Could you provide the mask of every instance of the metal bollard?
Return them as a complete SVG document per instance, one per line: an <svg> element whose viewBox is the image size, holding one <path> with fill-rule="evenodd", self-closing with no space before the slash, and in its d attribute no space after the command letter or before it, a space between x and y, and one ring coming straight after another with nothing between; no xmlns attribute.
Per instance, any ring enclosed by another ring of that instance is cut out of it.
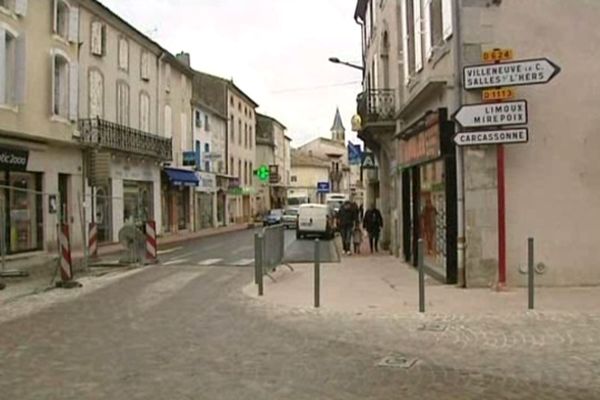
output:
<svg viewBox="0 0 600 400"><path fill-rule="evenodd" d="M528 309L533 311L534 307L534 273L535 275L534 266L534 238L528 238Z"/></svg>
<svg viewBox="0 0 600 400"><path fill-rule="evenodd" d="M314 307L316 308L320 307L320 252L319 239L315 239L314 260Z"/></svg>
<svg viewBox="0 0 600 400"><path fill-rule="evenodd" d="M424 313L425 311L425 298L424 277L424 259L423 261L424 253L424 248L423 239L418 239L418 273L419 295L419 312Z"/></svg>
<svg viewBox="0 0 600 400"><path fill-rule="evenodd" d="M255 283L258 284L258 295L262 297L264 293L263 278L263 254L264 256L263 249L264 249L263 242L263 236L258 233L255 236Z"/></svg>

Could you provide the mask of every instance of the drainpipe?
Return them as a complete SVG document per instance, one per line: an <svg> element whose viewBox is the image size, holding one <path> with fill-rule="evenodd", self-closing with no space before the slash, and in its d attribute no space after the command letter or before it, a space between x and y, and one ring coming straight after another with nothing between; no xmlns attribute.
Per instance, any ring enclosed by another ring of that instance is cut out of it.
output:
<svg viewBox="0 0 600 400"><path fill-rule="evenodd" d="M456 166L457 192L457 258L458 280L457 285L460 287L466 287L466 264L465 249L466 245L465 230L465 211L464 188L464 156L463 147L455 146ZM462 0L453 0L454 15L453 16L455 51L455 88L456 86L455 110L458 110L464 103L463 89L461 80L462 76L463 60L461 22L461 14Z"/></svg>

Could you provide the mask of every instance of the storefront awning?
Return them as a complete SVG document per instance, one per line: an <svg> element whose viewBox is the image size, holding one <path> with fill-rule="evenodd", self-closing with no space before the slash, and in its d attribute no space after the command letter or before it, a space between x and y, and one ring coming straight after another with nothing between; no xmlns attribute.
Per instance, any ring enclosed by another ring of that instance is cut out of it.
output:
<svg viewBox="0 0 600 400"><path fill-rule="evenodd" d="M171 184L175 186L198 186L199 181L194 171L186 170L182 169L168 168L163 168Z"/></svg>

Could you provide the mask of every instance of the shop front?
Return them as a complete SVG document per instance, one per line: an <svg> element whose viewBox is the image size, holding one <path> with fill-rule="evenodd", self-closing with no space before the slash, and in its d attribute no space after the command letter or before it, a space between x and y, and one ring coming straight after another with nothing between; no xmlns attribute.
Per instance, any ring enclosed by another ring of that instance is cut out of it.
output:
<svg viewBox="0 0 600 400"><path fill-rule="evenodd" d="M447 109L440 109L434 112L430 112L400 133L397 137L400 141L400 163L402 178L402 215L403 251L405 259L416 266L418 258L418 239L422 238L424 251L423 258L426 269L429 274L446 283L456 283L457 279L456 240L457 240L456 169L454 147L452 140L454 132L453 123L447 119Z"/></svg>
<svg viewBox="0 0 600 400"><path fill-rule="evenodd" d="M217 174L216 177L217 194L216 192L217 201L216 208L217 226L224 226L228 225L229 218L227 205L228 203L228 193L231 177L226 175L221 174Z"/></svg>
<svg viewBox="0 0 600 400"><path fill-rule="evenodd" d="M195 172L187 169L169 168L164 168L163 183L161 192L163 199L163 222L165 232L174 233L187 230L191 231L192 225L191 212L194 189L200 184Z"/></svg>
<svg viewBox="0 0 600 400"><path fill-rule="evenodd" d="M217 218L217 187L216 178L214 174L203 172L195 172L200 184L195 189L195 229L198 230L211 228L215 227Z"/></svg>

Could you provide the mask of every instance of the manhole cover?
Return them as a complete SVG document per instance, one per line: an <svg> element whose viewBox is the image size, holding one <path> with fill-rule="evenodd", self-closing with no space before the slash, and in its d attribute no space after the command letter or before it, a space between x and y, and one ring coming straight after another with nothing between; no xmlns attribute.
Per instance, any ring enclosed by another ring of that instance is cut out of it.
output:
<svg viewBox="0 0 600 400"><path fill-rule="evenodd" d="M441 332L446 330L447 326L447 325L439 323L430 323L422 325L417 329L423 331Z"/></svg>
<svg viewBox="0 0 600 400"><path fill-rule="evenodd" d="M402 355L391 355L393 356L388 356L382 359L378 364L378 366L387 367L398 368L409 369L417 362L417 358L412 358Z"/></svg>

